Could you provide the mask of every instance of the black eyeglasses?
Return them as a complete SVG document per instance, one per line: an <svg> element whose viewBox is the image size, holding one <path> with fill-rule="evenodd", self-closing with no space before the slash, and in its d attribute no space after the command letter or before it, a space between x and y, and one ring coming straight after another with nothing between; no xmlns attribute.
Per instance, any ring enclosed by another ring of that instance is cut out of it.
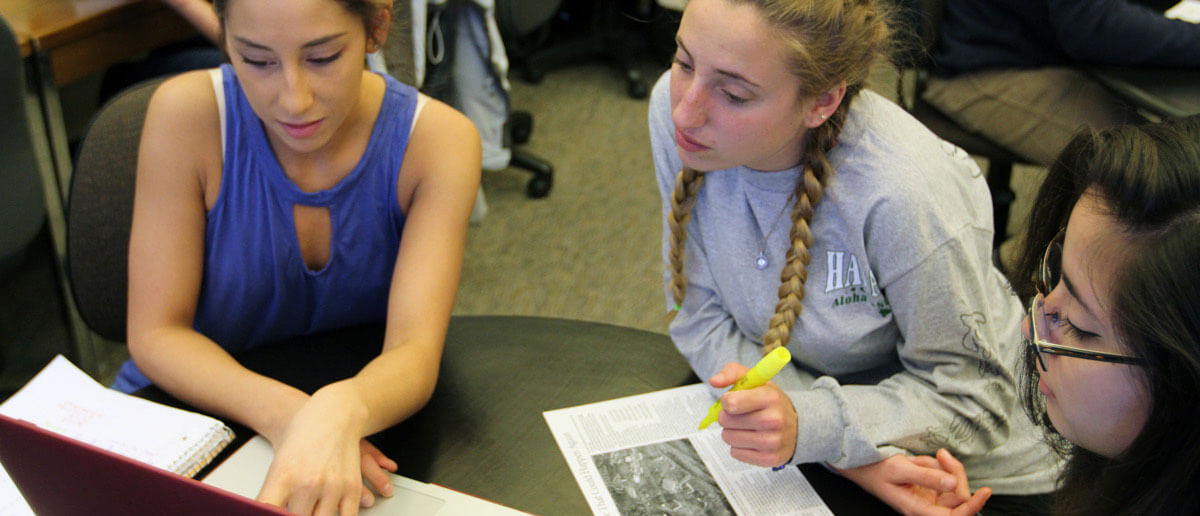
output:
<svg viewBox="0 0 1200 516"><path fill-rule="evenodd" d="M1104 362L1137 365L1141 365L1144 361L1137 357L1071 347L1052 342L1049 335L1046 331L1052 322L1045 312L1044 299L1061 281L1062 253L1062 245L1065 228L1048 245L1042 261L1039 278L1034 282L1037 293L1030 304L1029 313L1033 338L1027 341L1043 371L1047 370L1042 355L1044 353Z"/></svg>

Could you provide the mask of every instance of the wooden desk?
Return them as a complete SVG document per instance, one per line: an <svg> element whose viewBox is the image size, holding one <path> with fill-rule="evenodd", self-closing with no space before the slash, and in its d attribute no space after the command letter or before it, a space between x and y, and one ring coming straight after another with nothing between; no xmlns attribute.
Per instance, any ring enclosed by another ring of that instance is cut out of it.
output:
<svg viewBox="0 0 1200 516"><path fill-rule="evenodd" d="M69 186L71 171L69 144L64 125L58 87L103 70L116 63L140 56L148 51L195 34L195 30L172 10L157 0L0 0L0 13L9 23L17 34L23 55L31 61L29 82L39 98L51 149L57 187L52 189L65 201Z"/></svg>
<svg viewBox="0 0 1200 516"><path fill-rule="evenodd" d="M22 51L26 56L35 51L48 54L55 85L60 86L105 69L114 64L195 34L194 29L168 7L155 0L0 0L0 12L22 37Z"/></svg>
<svg viewBox="0 0 1200 516"><path fill-rule="evenodd" d="M30 123L38 152L47 209L47 217L63 299L79 365L93 375L98 371L91 334L75 309L65 268L66 231L64 206L68 198L72 171L70 147L64 121L58 87L104 70L116 63L138 57L151 50L195 34L195 30L172 10L157 0L0 0L0 12L16 34L24 63L4 63L0 66L23 66Z"/></svg>
<svg viewBox="0 0 1200 516"><path fill-rule="evenodd" d="M541 412L699 382L666 335L592 322L530 317L462 316L451 319L438 382L432 401L411 419L371 437L373 442L399 464L399 474L472 494L533 514L558 515L590 514L588 505L544 419ZM379 352L383 328L363 328L297 340L284 349L258 349L237 358L247 367L310 392L322 385L352 375ZM887 515L891 510L855 485L817 465L805 465L803 472L836 515ZM249 429L232 424L238 439L216 460L221 461L251 436ZM152 386L137 395L168 404L180 403ZM280 363L305 364L280 370Z"/></svg>
<svg viewBox="0 0 1200 516"><path fill-rule="evenodd" d="M29 82L39 98L51 148L58 188L53 188L65 201L71 173L69 144L64 125L58 87L106 69L116 63L140 56L148 51L193 35L196 31L172 10L157 0L0 0L0 12L18 34L23 55L31 61Z"/></svg>
<svg viewBox="0 0 1200 516"><path fill-rule="evenodd" d="M21 56L28 56L32 51L33 46L32 43L32 38L25 33L17 32L16 35L18 45Z"/></svg>

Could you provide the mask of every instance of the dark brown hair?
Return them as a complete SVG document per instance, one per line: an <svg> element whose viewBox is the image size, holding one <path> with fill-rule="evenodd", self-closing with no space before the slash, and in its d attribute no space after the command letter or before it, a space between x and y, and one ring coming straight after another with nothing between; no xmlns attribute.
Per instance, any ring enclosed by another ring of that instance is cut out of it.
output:
<svg viewBox="0 0 1200 516"><path fill-rule="evenodd" d="M380 9L388 9L388 2L384 0L335 0L348 12L361 18L367 39L372 38L374 33L373 29ZM223 46L225 22L229 0L213 0L213 6L221 26L221 36L219 40Z"/></svg>
<svg viewBox="0 0 1200 516"><path fill-rule="evenodd" d="M1060 480L1055 512L1062 514L1200 514L1200 491L1194 488L1200 472L1200 352L1200 214L1200 115L1156 124L1122 126L1102 131L1084 131L1073 138L1053 163L1036 198L1018 263L1009 278L1023 300L1033 296L1032 279L1040 266L1043 249L1068 222L1071 211L1083 196L1092 196L1121 227L1127 246L1123 264L1113 276L1111 315L1117 339L1127 352L1145 361L1138 368L1152 407L1141 431L1121 454L1109 459L1073 444L1054 431L1037 388L1039 373L1032 350L1027 350L1022 394L1028 414L1046 429L1050 442L1068 460Z"/></svg>

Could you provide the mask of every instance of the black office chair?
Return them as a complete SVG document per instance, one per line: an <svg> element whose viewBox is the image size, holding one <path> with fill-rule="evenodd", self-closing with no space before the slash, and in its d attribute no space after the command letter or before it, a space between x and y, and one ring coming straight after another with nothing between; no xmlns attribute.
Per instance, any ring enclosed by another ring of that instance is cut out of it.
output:
<svg viewBox="0 0 1200 516"><path fill-rule="evenodd" d="M541 31L543 34L548 27L548 22L559 9L561 1L538 2L502 0L496 2L495 13L497 24L505 36L506 51L511 58L516 40L508 35L528 35ZM528 195L535 198L544 197L552 186L553 168L550 163L516 146L526 144L531 137L533 128L533 117L528 111L513 111L507 123L505 133L511 140L512 164L535 174L527 186Z"/></svg>
<svg viewBox="0 0 1200 516"><path fill-rule="evenodd" d="M528 111L510 110L502 131L503 147L510 151L509 165L523 169L533 175L526 187L526 194L532 198L542 198L548 195L553 185L553 166L547 161L518 146L529 142L533 129L533 117ZM517 6L500 1L494 10L497 24L512 24L525 30L540 24L553 13L537 8L542 4L521 2ZM456 98L453 70L448 65L441 68L431 65L426 68L423 91L461 109ZM453 22L447 22L447 16L434 16L435 10L430 10L430 18L440 20L442 53L453 56L455 42ZM470 0L446 1L435 9L444 13L453 13L457 9L475 8ZM395 46L390 41L410 41L409 37L399 38L391 37L387 46ZM404 44L400 53L406 53L411 56L411 45ZM411 65L412 59L408 56L407 61ZM507 42L504 51L508 53ZM457 18L456 13L449 18ZM393 62L390 56L388 62Z"/></svg>
<svg viewBox="0 0 1200 516"><path fill-rule="evenodd" d="M122 342L126 341L127 257L132 216L138 147L148 102L161 80L155 80L136 85L112 98L95 114L82 140L72 180L67 211L67 261L73 294L83 321L92 331L111 341Z"/></svg>
<svg viewBox="0 0 1200 516"><path fill-rule="evenodd" d="M33 151L31 129L26 113L26 83L22 57L14 34L6 21L0 16L0 62L9 63L0 69L0 111L8 113L5 124L0 124L0 220L4 220L0 227L0 278L18 264L43 225L44 217L44 200L38 173L38 163ZM3 349L0 349L0 371L5 363Z"/></svg>
<svg viewBox="0 0 1200 516"><path fill-rule="evenodd" d="M941 138L961 148L970 154L986 158L988 162L986 174L993 205L993 215L995 231L993 252L998 254L999 245L1006 239L1010 207L1015 200L1015 194L1011 187L1013 163L1036 164L1030 160L957 123L922 98L925 89L945 12L945 0L904 0L902 14L908 17L912 30L910 34L915 41L905 41L905 50L897 57L897 66L900 72L896 90L901 104L915 117ZM910 73L915 77L915 86L910 100L905 98L905 77Z"/></svg>
<svg viewBox="0 0 1200 516"><path fill-rule="evenodd" d="M8 63L0 69L0 112L7 112L5 123L0 124L0 220L4 220L0 227L0 274L15 266L42 227L45 219L45 206L39 171L41 166L35 154L31 122L27 114L26 78L23 58L18 47L16 37L5 20L0 17L0 62Z"/></svg>
<svg viewBox="0 0 1200 516"><path fill-rule="evenodd" d="M646 98L649 91L646 79L638 68L636 56L648 51L650 45L648 31L629 29L631 19L649 20L655 7L652 1L621 2L603 1L592 2L588 9L575 5L563 6L563 0L551 0L536 2L513 0L499 0L496 5L497 21L506 40L513 63L523 79L532 83L540 82L547 71L597 58L605 60L620 70L625 77L628 96L638 99ZM573 35L558 41L550 41L552 21L563 25L563 31Z"/></svg>

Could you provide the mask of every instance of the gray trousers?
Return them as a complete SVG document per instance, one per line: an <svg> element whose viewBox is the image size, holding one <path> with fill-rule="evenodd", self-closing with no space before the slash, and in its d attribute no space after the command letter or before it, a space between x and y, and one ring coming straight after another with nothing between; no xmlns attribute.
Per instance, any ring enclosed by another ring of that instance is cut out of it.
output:
<svg viewBox="0 0 1200 516"><path fill-rule="evenodd" d="M1037 163L1048 165L1076 132L1085 127L1102 128L1141 120L1134 110L1080 70L1063 67L989 71L965 75L949 79L930 77L923 98L961 125L980 133L1009 149Z"/></svg>

